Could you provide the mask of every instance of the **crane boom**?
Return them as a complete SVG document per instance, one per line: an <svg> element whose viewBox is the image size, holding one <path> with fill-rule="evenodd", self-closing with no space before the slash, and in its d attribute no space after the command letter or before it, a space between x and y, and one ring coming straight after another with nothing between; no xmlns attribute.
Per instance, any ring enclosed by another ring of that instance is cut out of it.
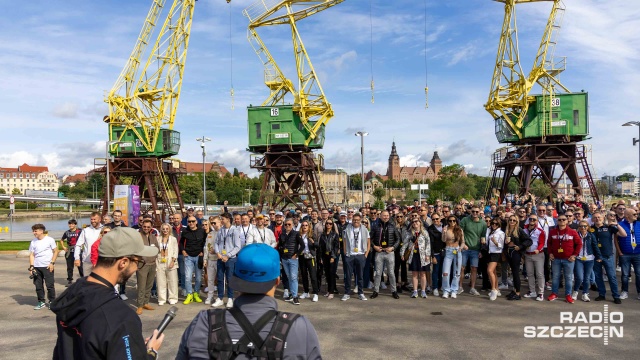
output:
<svg viewBox="0 0 640 360"><path fill-rule="evenodd" d="M556 91L556 87L565 92L570 92L559 80L558 76L564 69L564 59L556 63L553 59L556 41L554 37L559 29L564 7L562 0L494 0L505 4L505 12L496 62L492 79L490 93L485 108L503 126L502 130L513 138L521 139L525 137L523 130L530 106L536 101L536 97L529 95L536 84L541 86L545 100L551 103ZM525 74L520 63L516 15L516 5L524 3L535 3L538 2L554 2L538 49L533 67L529 74Z"/></svg>
<svg viewBox="0 0 640 360"><path fill-rule="evenodd" d="M265 108L285 104L285 98L289 93L293 99L290 111L299 119L301 128L297 131L304 131L304 134L298 134L304 138L299 145L306 148L312 145L316 148L321 148L323 143L324 128L334 114L331 105L327 100L325 94L304 44L296 23L301 20L334 6L345 0L259 0L242 11L249 20L248 39L265 67L265 83L270 90L270 96L260 105ZM286 77L258 34L257 28L274 25L290 25L297 74L297 78L295 82ZM278 139L288 138L289 146L298 145L298 141L292 139L296 135L288 134L273 134L269 133L266 140L268 144L271 138ZM251 144L255 135L261 135L261 130L252 137L250 128L250 150L256 150L263 147L263 140L259 147ZM250 109L250 124L252 114Z"/></svg>
<svg viewBox="0 0 640 360"><path fill-rule="evenodd" d="M127 64L105 100L109 105L109 115L104 119L109 125L110 141L120 142L120 146L111 149L112 153L164 157L177 154L179 147L179 133L172 131L180 94L195 3L195 0L174 0L153 47L141 71L139 69L144 52L164 4L164 0L154 0L140 35Z"/></svg>

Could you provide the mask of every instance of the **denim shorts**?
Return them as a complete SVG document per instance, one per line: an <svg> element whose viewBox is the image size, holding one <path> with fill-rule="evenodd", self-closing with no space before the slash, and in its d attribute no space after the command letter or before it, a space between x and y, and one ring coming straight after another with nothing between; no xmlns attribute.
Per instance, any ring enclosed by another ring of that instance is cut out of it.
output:
<svg viewBox="0 0 640 360"><path fill-rule="evenodd" d="M462 266L466 266L467 262L470 258L471 267L478 267L479 259L479 251L477 250L463 250L462 253Z"/></svg>

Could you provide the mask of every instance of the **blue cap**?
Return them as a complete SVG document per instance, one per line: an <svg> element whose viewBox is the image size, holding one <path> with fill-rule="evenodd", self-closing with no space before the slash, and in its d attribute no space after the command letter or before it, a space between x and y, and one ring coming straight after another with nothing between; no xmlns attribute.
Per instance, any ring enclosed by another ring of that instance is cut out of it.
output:
<svg viewBox="0 0 640 360"><path fill-rule="evenodd" d="M280 258L278 253L275 249L268 245L260 243L255 243L246 246L238 253L233 275L230 281L230 287L234 290L244 293L257 294L264 294L271 290L275 284L275 280L280 276Z"/></svg>

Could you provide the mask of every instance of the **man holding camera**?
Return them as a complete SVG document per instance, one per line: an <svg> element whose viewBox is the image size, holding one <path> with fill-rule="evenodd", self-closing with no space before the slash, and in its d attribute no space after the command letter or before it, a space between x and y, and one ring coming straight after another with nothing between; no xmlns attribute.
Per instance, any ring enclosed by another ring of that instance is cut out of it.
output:
<svg viewBox="0 0 640 360"><path fill-rule="evenodd" d="M146 342L142 335L142 323L131 307L117 296L115 285L124 282L146 264L144 259L157 256L158 248L144 245L139 233L132 228L118 227L102 237L96 266L91 274L78 280L51 304L51 309L56 315L58 337L53 353L53 359L155 359L164 337L154 330L153 335Z"/></svg>
<svg viewBox="0 0 640 360"><path fill-rule="evenodd" d="M54 265L59 252L58 248L54 239L44 234L45 228L44 224L36 224L31 227L35 238L31 241L29 249L30 253L29 261L30 265L28 270L36 288L38 303L33 310L39 310L50 305L45 302L45 296L43 282L46 284L47 292L47 296L49 303L55 299L54 274Z"/></svg>
<svg viewBox="0 0 640 360"><path fill-rule="evenodd" d="M73 281L74 255L75 251L75 246L78 238L81 232L81 230L77 228L77 221L74 219L70 219L68 223L69 230L64 233L60 241L60 245L65 252L66 263L67 273L67 283L66 287L70 286ZM77 267L80 277L84 277L82 265Z"/></svg>

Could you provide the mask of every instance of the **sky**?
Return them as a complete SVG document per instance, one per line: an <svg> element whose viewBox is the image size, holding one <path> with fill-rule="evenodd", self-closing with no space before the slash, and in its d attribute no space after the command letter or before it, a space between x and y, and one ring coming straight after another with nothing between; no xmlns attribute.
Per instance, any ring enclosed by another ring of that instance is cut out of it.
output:
<svg viewBox="0 0 640 360"><path fill-rule="evenodd" d="M338 5L299 22L299 31L335 115L328 125L323 153L327 168L341 167L353 174L360 171L360 139L353 134L361 129L370 133L365 139L365 169L385 174L392 143L395 139L402 166L426 165L436 149L445 164L459 163L472 173L488 176L491 155L500 145L495 138L493 119L485 110L504 12L503 4L488 0L437 1L433 0L347 0ZM47 166L59 176L86 172L94 167L94 158L104 157L107 127L101 120L109 111L103 99L124 67L150 7L151 0L69 1L0 1L0 93L0 167L13 167L24 164ZM196 5L179 107L173 128L181 133L182 144L178 158L185 161L202 161L201 150L195 139L204 135L213 139L207 147L207 162L217 161L255 176L256 172L249 168L246 106L262 103L270 94L263 82L263 66L247 40L247 21L241 11L257 0L199 0ZM595 176L638 173L638 153L631 143L639 128L620 126L640 114L640 70L639 3L622 0L565 0L566 11L555 54L567 57L567 69L559 78L572 91L589 91L591 159ZM551 7L549 2L518 5L521 62L524 68L530 68ZM290 29L285 25L257 30L288 77L295 77ZM429 109L425 109L424 85L429 85ZM375 103L371 103L370 80L375 80ZM235 89L235 109L231 109L230 85Z"/></svg>

